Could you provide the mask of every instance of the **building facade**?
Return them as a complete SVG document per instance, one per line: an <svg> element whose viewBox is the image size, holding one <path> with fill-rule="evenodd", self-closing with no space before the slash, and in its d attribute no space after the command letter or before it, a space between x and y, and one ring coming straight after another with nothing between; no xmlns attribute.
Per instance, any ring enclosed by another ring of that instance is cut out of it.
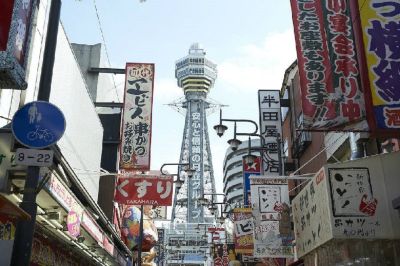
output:
<svg viewBox="0 0 400 266"><path fill-rule="evenodd" d="M63 137L52 148L55 158L52 167L43 167L40 176L40 186L36 199L38 207L31 256L31 265L69 265L128 265L131 252L122 241L119 233L97 203L99 191L103 135L103 127L94 104L94 99L77 60L78 55L73 49L60 22L59 27L49 102L59 107L66 119L66 130ZM53 1L43 1L27 1L34 4L31 10L35 22L30 28L30 45L25 48L26 63L25 65L27 89L23 90L12 89L2 86L0 90L0 143L1 151L0 173L1 195L16 204L21 203L27 170L25 166L15 165L15 150L21 146L13 137L9 124L15 112L24 104L38 99L40 78L44 55L50 6ZM0 242L2 253L0 265L10 265L16 221L5 222L0 209L1 227L11 227L9 235L2 235ZM109 86L101 81L97 86ZM18 3L23 1L12 1Z"/></svg>

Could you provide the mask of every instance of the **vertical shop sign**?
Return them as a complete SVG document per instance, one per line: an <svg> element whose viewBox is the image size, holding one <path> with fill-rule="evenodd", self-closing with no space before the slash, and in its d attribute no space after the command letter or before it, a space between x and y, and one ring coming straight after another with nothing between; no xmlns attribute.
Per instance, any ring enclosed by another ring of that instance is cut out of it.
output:
<svg viewBox="0 0 400 266"><path fill-rule="evenodd" d="M369 82L369 86L366 90L368 104L367 105L367 110L369 114L368 121L372 131L379 133L389 133L397 135L400 128L400 92L399 88L400 80L400 47L399 43L400 37L400 5L399 1L358 0L358 5L363 7L359 12L361 23L361 30L364 47L365 60Z"/></svg>
<svg viewBox="0 0 400 266"><path fill-rule="evenodd" d="M292 13L296 43L302 96L302 106L304 117L302 123L303 129L318 130L365 129L355 124L365 118L365 107L360 82L351 16L350 11L349 0L336 1L328 0L291 0Z"/></svg>
<svg viewBox="0 0 400 266"><path fill-rule="evenodd" d="M245 254L253 254L253 227L252 208L236 208L233 210L234 224L234 233L235 249L236 253Z"/></svg>
<svg viewBox="0 0 400 266"><path fill-rule="evenodd" d="M127 170L149 170L150 164L151 133L152 113L152 107L154 80L154 64L130 63L126 63L126 78L124 98L124 103L120 152L120 168Z"/></svg>
<svg viewBox="0 0 400 266"><path fill-rule="evenodd" d="M267 176L250 176L251 188L254 230L254 257L265 258L288 258L293 257L293 253L292 242L294 238L291 231L290 211L288 206L290 206L288 188L286 179L272 179Z"/></svg>
<svg viewBox="0 0 400 266"><path fill-rule="evenodd" d="M266 143L261 143L264 149L262 159L263 170L262 173L269 177L279 176L283 172L280 153L281 151L280 138L282 135L282 131L280 101L279 91L275 90L258 90L260 122L260 133L263 137Z"/></svg>
<svg viewBox="0 0 400 266"><path fill-rule="evenodd" d="M244 187L244 191L243 189L244 195L244 205L247 206L251 206L251 195L250 182L250 178L249 180L250 175L261 175L261 168L262 170L261 161L261 157L256 157L256 158L252 164L250 165L247 164L243 158L242 161L243 169L243 173L244 183L243 181Z"/></svg>

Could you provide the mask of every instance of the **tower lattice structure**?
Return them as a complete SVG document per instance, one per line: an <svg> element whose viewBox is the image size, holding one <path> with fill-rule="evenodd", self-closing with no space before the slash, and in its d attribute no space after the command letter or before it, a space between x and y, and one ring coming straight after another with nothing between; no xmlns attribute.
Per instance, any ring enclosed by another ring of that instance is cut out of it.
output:
<svg viewBox="0 0 400 266"><path fill-rule="evenodd" d="M206 114L207 109L211 108L213 104L207 100L208 93L213 86L217 76L216 64L207 59L205 50L199 44L195 43L190 47L188 55L178 60L176 64L175 76L179 87L183 89L185 97L180 106L186 110L185 121L180 158L180 163L190 163L195 172L191 178L188 177L181 167L178 170L180 177L184 182L183 186L175 196L173 208L172 217L175 222L194 223L214 223L215 219L214 215L207 207L200 204L199 198L206 198L211 202L212 196L215 192L215 185L207 123Z"/></svg>

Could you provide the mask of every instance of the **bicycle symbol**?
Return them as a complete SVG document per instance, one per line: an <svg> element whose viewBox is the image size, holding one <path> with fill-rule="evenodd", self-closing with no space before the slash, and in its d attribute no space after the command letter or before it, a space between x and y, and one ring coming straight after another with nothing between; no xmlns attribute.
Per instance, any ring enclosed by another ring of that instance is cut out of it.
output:
<svg viewBox="0 0 400 266"><path fill-rule="evenodd" d="M42 140L46 141L44 142L49 142L53 141L54 137L52 133L47 129L40 129L40 126L36 126L36 129L37 130L28 132L27 137L29 140L33 141L37 139Z"/></svg>

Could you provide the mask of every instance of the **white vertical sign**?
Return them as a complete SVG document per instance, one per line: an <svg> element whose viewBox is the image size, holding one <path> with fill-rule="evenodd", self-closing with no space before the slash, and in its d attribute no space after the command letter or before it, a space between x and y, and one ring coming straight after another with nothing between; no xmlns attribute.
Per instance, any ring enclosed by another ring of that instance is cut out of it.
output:
<svg viewBox="0 0 400 266"><path fill-rule="evenodd" d="M120 160L120 169L149 170L150 166L151 129L152 115L153 86L154 82L154 64L132 63L126 63L126 74L123 115L121 135Z"/></svg>
<svg viewBox="0 0 400 266"><path fill-rule="evenodd" d="M269 177L273 177L281 175L282 171L282 163L280 163L281 158L279 158L280 150L280 145L278 140L282 134L280 99L279 90L258 90L259 102L260 124L260 133L265 139L264 147L266 150L263 154L263 174Z"/></svg>

